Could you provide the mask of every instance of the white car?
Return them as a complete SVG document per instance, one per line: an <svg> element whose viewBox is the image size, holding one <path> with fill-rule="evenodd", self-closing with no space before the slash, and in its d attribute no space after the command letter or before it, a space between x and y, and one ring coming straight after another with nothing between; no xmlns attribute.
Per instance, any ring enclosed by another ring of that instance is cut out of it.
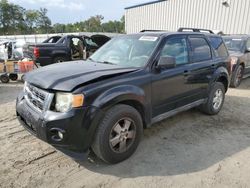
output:
<svg viewBox="0 0 250 188"><path fill-rule="evenodd" d="M19 60L23 58L23 46L27 43L23 40L3 40L5 41L0 41L0 59L5 60L6 58L9 59Z"/></svg>

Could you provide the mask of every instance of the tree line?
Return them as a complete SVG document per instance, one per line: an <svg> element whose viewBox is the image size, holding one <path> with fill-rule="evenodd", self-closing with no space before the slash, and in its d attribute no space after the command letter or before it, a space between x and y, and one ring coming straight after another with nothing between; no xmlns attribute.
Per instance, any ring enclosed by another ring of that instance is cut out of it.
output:
<svg viewBox="0 0 250 188"><path fill-rule="evenodd" d="M30 34L36 34L57 33L80 32L108 32L123 33L124 29L125 21L124 16L118 21L113 21L103 22L104 16L100 15L93 16L86 20L74 23L67 24L63 24L57 23L52 25L51 19L47 16L48 10L45 8L41 8L38 10L28 10L16 4L8 2L8 0L0 0L0 35L7 35Z"/></svg>

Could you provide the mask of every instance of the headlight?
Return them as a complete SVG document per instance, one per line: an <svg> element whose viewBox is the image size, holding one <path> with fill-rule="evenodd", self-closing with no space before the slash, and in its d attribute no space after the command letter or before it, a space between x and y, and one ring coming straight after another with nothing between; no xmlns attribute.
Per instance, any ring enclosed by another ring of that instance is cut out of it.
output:
<svg viewBox="0 0 250 188"><path fill-rule="evenodd" d="M83 105L84 101L84 95L80 94L74 95L76 94L66 93L56 93L56 101L55 108L57 112L66 112L73 108L81 107Z"/></svg>

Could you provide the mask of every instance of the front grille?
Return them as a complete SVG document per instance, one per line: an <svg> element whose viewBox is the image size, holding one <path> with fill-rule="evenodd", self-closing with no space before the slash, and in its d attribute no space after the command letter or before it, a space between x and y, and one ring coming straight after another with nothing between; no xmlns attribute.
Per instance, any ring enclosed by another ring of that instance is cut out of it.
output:
<svg viewBox="0 0 250 188"><path fill-rule="evenodd" d="M41 112L47 110L49 102L51 95L49 92L45 91L34 86L30 84L26 83L25 86L24 90L25 94L25 98L30 105L30 106L35 108L37 110Z"/></svg>

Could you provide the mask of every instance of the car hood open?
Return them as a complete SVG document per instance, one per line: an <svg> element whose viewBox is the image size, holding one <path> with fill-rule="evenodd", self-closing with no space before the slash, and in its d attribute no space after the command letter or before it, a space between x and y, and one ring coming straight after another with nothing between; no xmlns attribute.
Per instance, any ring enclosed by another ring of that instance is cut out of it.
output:
<svg viewBox="0 0 250 188"><path fill-rule="evenodd" d="M60 91L64 91L68 92L74 90L77 86L87 84L93 81L101 80L106 79L123 74L135 71L139 68L123 68L119 66L115 65L105 64L88 61L75 61L73 62L68 62L57 64L50 65L42 68L37 69L25 75L25 81L26 81L40 88L44 89L48 89Z"/></svg>

